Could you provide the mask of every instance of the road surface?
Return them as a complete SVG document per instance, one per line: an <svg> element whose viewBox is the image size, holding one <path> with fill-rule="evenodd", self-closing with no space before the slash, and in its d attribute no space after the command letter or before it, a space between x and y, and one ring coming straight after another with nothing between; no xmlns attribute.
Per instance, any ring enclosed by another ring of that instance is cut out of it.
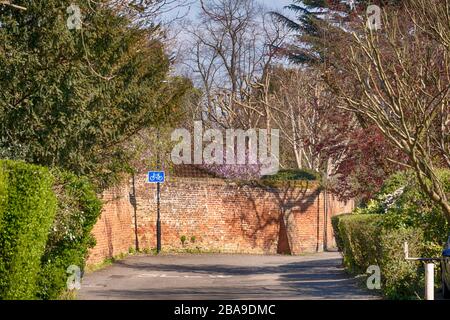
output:
<svg viewBox="0 0 450 320"><path fill-rule="evenodd" d="M218 255L214 254L186 255L132 256L102 270L85 275L78 299L208 299L378 299L376 293L357 285L358 281L345 273L341 265L341 255L336 252L327 252L304 256L259 255Z"/></svg>

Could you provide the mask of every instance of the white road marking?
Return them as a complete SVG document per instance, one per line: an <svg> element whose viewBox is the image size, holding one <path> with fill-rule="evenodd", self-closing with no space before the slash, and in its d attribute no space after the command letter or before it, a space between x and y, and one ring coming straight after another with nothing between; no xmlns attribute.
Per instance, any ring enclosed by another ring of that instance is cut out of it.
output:
<svg viewBox="0 0 450 320"><path fill-rule="evenodd" d="M154 277L152 278L157 277L158 277L158 274L141 274L137 276L140 277L144 277L142 278L149 277Z"/></svg>
<svg viewBox="0 0 450 320"><path fill-rule="evenodd" d="M141 274L137 275L137 277L142 278L182 278L180 277L187 278L205 278L222 279L226 279L234 277L230 275L169 275L165 274L149 273L143 273L145 274Z"/></svg>

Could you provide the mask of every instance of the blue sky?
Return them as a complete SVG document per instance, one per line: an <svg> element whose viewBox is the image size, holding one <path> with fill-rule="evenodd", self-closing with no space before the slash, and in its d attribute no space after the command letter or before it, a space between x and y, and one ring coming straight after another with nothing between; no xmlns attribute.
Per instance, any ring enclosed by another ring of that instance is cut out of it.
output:
<svg viewBox="0 0 450 320"><path fill-rule="evenodd" d="M259 2L269 7L273 7L276 8L281 9L285 6L293 3L293 1L291 0L262 0Z"/></svg>

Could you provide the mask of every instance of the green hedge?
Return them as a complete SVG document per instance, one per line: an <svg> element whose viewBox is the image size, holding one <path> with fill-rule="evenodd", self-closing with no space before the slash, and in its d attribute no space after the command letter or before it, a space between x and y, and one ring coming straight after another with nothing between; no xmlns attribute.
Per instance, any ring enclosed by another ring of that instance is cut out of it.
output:
<svg viewBox="0 0 450 320"><path fill-rule="evenodd" d="M58 208L56 217L51 230L44 254L42 257L42 267L39 277L39 288L38 297L42 299L56 299L65 291L68 274L66 273L67 269L70 265L76 265L83 271L88 253L88 249L95 245L95 240L91 235L91 231L99 216L101 211L101 202L97 197L91 184L85 177L79 177L71 173L57 170L52 170L56 180L53 188L58 200Z"/></svg>
<svg viewBox="0 0 450 320"><path fill-rule="evenodd" d="M308 181L319 181L320 179L320 174L312 170L304 169L282 169L284 170L280 170L277 174L273 175L263 176L262 178L263 180L276 181L295 181L299 180Z"/></svg>
<svg viewBox="0 0 450 320"><path fill-rule="evenodd" d="M54 169L51 172L45 168L25 163L6 160L0 160L0 299L54 299L59 297L66 291L67 269L70 265L75 265L84 270L88 249L96 243L91 235L91 231L101 211L101 203L88 180L70 173Z"/></svg>
<svg viewBox="0 0 450 320"><path fill-rule="evenodd" d="M346 215L344 216L336 216L332 218L333 224L337 229L335 233L338 235L339 239L337 242L339 249L343 252L344 264L351 272L359 273L364 272L371 265L377 264L376 257L376 236L379 232L377 224L378 216L374 215Z"/></svg>
<svg viewBox="0 0 450 320"><path fill-rule="evenodd" d="M49 230L52 224L56 211L56 197L52 191L53 177L49 171L45 168L20 162L6 161L0 161L0 295L0 299L36 299L37 282L40 269L41 257L44 252Z"/></svg>
<svg viewBox="0 0 450 320"><path fill-rule="evenodd" d="M407 299L422 296L424 288L424 279L423 266L419 263L404 260L404 241L408 242L410 250L410 256L420 256L439 255L439 250L425 241L423 231L418 228L401 228L394 230L384 227L382 215L361 214L357 215L350 215L336 216L332 218L333 226L336 236L338 246L343 255L344 265L351 273L364 274L370 265L378 265L381 271L382 289L384 295L393 299Z"/></svg>
<svg viewBox="0 0 450 320"><path fill-rule="evenodd" d="M348 270L355 273L364 273L369 265L379 265L382 272L383 293L390 298L409 298L423 295L423 267L421 263L417 263L405 261L403 247L405 240L409 243L411 255L426 257L438 257L448 236L449 226L440 207L434 203L429 198L422 190L413 172L409 171L405 171L394 174L386 181L378 194L365 207L356 209L352 215L337 216L332 219L337 244L343 253L344 263ZM450 170L442 170L437 172L446 192L450 192ZM439 269L435 278L439 281Z"/></svg>
<svg viewBox="0 0 450 320"><path fill-rule="evenodd" d="M311 170L303 169L287 169L285 170L281 170L275 175L264 176L258 181L259 185L262 185L266 187L278 188L287 190L293 188L311 189L315 189L320 188L321 184L321 179L319 174Z"/></svg>

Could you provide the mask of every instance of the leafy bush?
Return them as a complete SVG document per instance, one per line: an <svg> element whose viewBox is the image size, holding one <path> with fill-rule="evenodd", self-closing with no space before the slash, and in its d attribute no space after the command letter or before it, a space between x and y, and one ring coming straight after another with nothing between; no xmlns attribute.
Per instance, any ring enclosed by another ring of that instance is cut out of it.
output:
<svg viewBox="0 0 450 320"><path fill-rule="evenodd" d="M2 160L0 166L0 299L32 299L36 297L38 275L40 268L40 260L45 248L50 228L56 212L56 198L52 191L53 178L49 171L45 168L20 162L6 161Z"/></svg>
<svg viewBox="0 0 450 320"><path fill-rule="evenodd" d="M424 277L422 264L404 260L403 244L406 240L409 244L411 256L419 256L430 257L439 256L448 234L449 227L440 207L436 206L420 188L412 172L400 172L389 178L375 198L369 202L365 208L356 209L353 215L348 215L333 217L332 222L335 231L337 245L343 253L345 267L351 272L364 273L368 266L373 264L380 266L382 274L382 289L384 294L390 298L408 298L420 295L423 290ZM442 170L439 175L447 192L450 191L450 170Z"/></svg>
<svg viewBox="0 0 450 320"><path fill-rule="evenodd" d="M51 172L45 168L21 162L2 160L0 164L0 299L33 299L37 298L48 299L57 298L64 292L68 275L65 270L71 265L76 265L83 269L88 251L95 243L90 233L100 213L101 204L87 179L73 174L55 169Z"/></svg>
<svg viewBox="0 0 450 320"><path fill-rule="evenodd" d="M44 254L42 257L42 268L39 277L39 290L38 297L44 299L54 299L59 297L66 287L66 283L68 275L65 270L71 265L75 265L84 270L88 249L95 245L95 240L91 235L91 231L101 211L101 203L88 180L84 177L79 177L71 173L57 170L52 170L56 180L53 189L58 200L58 209L48 240Z"/></svg>
<svg viewBox="0 0 450 320"><path fill-rule="evenodd" d="M337 216L333 217L333 225L336 229L335 232L338 236L337 244L340 250L343 252L344 264L350 271L358 273L365 272L368 266L376 264L376 249L375 244L378 240L376 238L379 233L377 222L379 220L379 216L375 215L346 215L344 216Z"/></svg>
<svg viewBox="0 0 450 320"><path fill-rule="evenodd" d="M437 244L441 247L447 238L449 227L441 208L434 203L429 198L421 189L413 173L409 172L400 172L390 177L385 183L375 199L371 201L365 209L360 209L356 212L365 214L376 213L383 214L383 218L382 223L384 227L395 230L402 228L417 228L426 231L424 241ZM440 170L438 175L444 185L445 191L450 192L450 170Z"/></svg>
<svg viewBox="0 0 450 320"><path fill-rule="evenodd" d="M333 217L333 226L341 241L337 241L338 247L343 252L344 265L351 273L364 274L370 265L378 265L381 271L382 291L389 298L398 299L415 297L423 292L424 278L422 264L405 260L403 246L405 240L409 244L411 256L429 255L426 244L423 240L423 232L418 228L399 229L394 232L382 226L383 215L346 215Z"/></svg>
<svg viewBox="0 0 450 320"><path fill-rule="evenodd" d="M409 249L410 256L428 256L425 244L423 240L423 231L416 228L410 228L406 229L402 228L392 232L392 230L383 230L380 234L377 252L378 253L377 262L381 269L382 281L382 289L384 294L391 299L396 299L415 298L423 295L424 289L424 271L422 262L414 262L405 260L404 253L404 243L408 242L410 250ZM432 254L432 256L438 256L438 254Z"/></svg>

